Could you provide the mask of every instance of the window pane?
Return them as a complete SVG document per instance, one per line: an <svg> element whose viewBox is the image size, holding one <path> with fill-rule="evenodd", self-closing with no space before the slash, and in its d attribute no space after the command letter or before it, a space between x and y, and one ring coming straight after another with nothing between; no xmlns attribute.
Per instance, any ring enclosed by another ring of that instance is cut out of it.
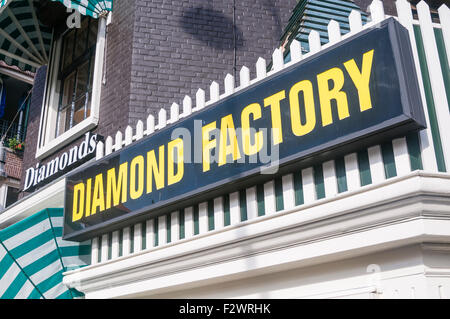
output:
<svg viewBox="0 0 450 319"><path fill-rule="evenodd" d="M88 83L89 61L87 61L78 68L77 74L77 78L76 97L77 99L86 94L88 88L87 87Z"/></svg>
<svg viewBox="0 0 450 319"><path fill-rule="evenodd" d="M91 102L92 96L93 81L94 71L94 58L92 55L90 63L89 80L89 85L87 88L88 94L87 111L86 117L89 117L90 113Z"/></svg>
<svg viewBox="0 0 450 319"><path fill-rule="evenodd" d="M68 128L70 124L70 117L71 109L71 105L69 105L69 106L59 111L58 117L57 136L58 136L65 132Z"/></svg>
<svg viewBox="0 0 450 319"><path fill-rule="evenodd" d="M72 105L71 105L67 107L64 112L66 113L65 117L64 130L62 133L70 129L71 125L72 117Z"/></svg>
<svg viewBox="0 0 450 319"><path fill-rule="evenodd" d="M88 101L86 113L86 117L89 117L90 115L91 105L92 95L92 91L89 91L88 96Z"/></svg>
<svg viewBox="0 0 450 319"><path fill-rule="evenodd" d="M89 18L84 18L81 23L81 27L77 31L76 41L75 52L74 60L75 60L84 54L86 51L87 40L88 30Z"/></svg>
<svg viewBox="0 0 450 319"><path fill-rule="evenodd" d="M70 128L71 113L73 96L75 81L75 72L74 72L64 79L63 86L62 96L59 114L58 117L59 118L58 123L57 136L63 133Z"/></svg>
<svg viewBox="0 0 450 319"><path fill-rule="evenodd" d="M66 106L71 104L73 99L74 88L75 82L74 83L75 77L75 72L73 72L64 80L62 96L62 102L60 108L65 108Z"/></svg>
<svg viewBox="0 0 450 319"><path fill-rule="evenodd" d="M76 125L85 119L85 111L86 97L84 96L80 97L82 98L78 98L75 102L75 107L73 121L72 127Z"/></svg>
<svg viewBox="0 0 450 319"><path fill-rule="evenodd" d="M6 204L5 207L6 208L18 201L19 197L19 193L20 193L19 189L9 186L7 186Z"/></svg>
<svg viewBox="0 0 450 319"><path fill-rule="evenodd" d="M73 53L75 37L75 30L73 30L64 36L63 47L63 53L61 66L61 70L62 70L66 67L72 63L73 57Z"/></svg>

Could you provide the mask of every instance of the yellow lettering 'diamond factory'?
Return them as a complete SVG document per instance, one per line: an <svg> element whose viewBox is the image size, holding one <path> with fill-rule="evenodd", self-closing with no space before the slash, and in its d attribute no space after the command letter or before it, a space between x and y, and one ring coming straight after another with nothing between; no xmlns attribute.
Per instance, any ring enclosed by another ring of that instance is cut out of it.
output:
<svg viewBox="0 0 450 319"><path fill-rule="evenodd" d="M149 151L147 154L147 194L152 192L153 188L153 181L152 176L154 177L155 183L158 190L164 187L164 145L159 146L159 159L157 162L154 150Z"/></svg>
<svg viewBox="0 0 450 319"><path fill-rule="evenodd" d="M91 191L92 185L92 178L88 178L86 184L86 210L85 215L86 217L90 216L91 212L91 197L92 195L90 189Z"/></svg>
<svg viewBox="0 0 450 319"><path fill-rule="evenodd" d="M116 169L114 168L109 169L107 172L106 205L106 209L111 208L111 199L112 201L112 206L116 206L120 203L125 203L127 200L127 191L128 169L128 163L127 162L120 164L118 173L116 176Z"/></svg>
<svg viewBox="0 0 450 319"><path fill-rule="evenodd" d="M74 186L73 194L72 222L73 221L74 222L79 220L83 217L84 211L84 205L85 187L84 183L79 183Z"/></svg>
<svg viewBox="0 0 450 319"><path fill-rule="evenodd" d="M167 185L169 186L178 182L181 181L184 174L184 156L183 141L180 137L168 143L168 152L167 157L168 155L167 176ZM175 174L175 163L177 168ZM174 154L176 154L176 162L175 158Z"/></svg>
<svg viewBox="0 0 450 319"><path fill-rule="evenodd" d="M338 114L339 120L349 117L349 112L347 96L346 92L342 91L344 83L344 72L339 68L335 67L317 75L317 81L319 93L320 105L322 122L322 126L333 124L331 104L331 100L335 100L337 105ZM334 85L330 90L329 83L331 80Z"/></svg>
<svg viewBox="0 0 450 319"><path fill-rule="evenodd" d="M202 127L202 144L203 172L210 171L211 155L210 151L217 146L217 142L215 138L210 140L210 133L214 130L216 129L216 122L214 121Z"/></svg>
<svg viewBox="0 0 450 319"><path fill-rule="evenodd" d="M311 133L321 127L332 125L336 122L351 117L348 88L350 84L344 82L350 80L357 92L360 112L364 112L373 108L370 90L370 83L374 57L374 50L370 50L362 54L361 65L351 59L320 72L314 78L302 79L283 90L279 89L242 106L240 114L227 114L203 125L201 134L202 156L202 174L214 174L215 170L229 163L233 163L245 156L255 155L263 149L265 140L262 129L256 131L255 126L264 115L270 117L269 123L273 145L283 144L283 133L287 134L288 130L301 141L301 137ZM179 138L153 149L143 151L128 161L88 178L83 182L74 185L73 194L72 221L77 221L125 203L130 200L136 200L158 190L169 187L182 181L185 171L183 139ZM217 158L217 164L212 167L212 152ZM234 127L240 121L241 127ZM239 128L243 134L237 134ZM314 87L314 80L318 86ZM353 104L351 110L355 111Z"/></svg>
<svg viewBox="0 0 450 319"><path fill-rule="evenodd" d="M293 133L297 136L301 136L305 135L309 133L314 129L316 122L315 109L313 91L312 83L307 80L303 80L293 85L290 91L289 96L291 116L291 121L292 129ZM305 114L305 124L301 124L300 114L299 93L302 91L303 95Z"/></svg>
<svg viewBox="0 0 450 319"><path fill-rule="evenodd" d="M233 161L235 161L241 157L240 153L234 124L232 115L230 114L221 119L220 137L219 150L219 159L218 166L222 166L222 165L226 164L227 155L232 155Z"/></svg>
<svg viewBox="0 0 450 319"><path fill-rule="evenodd" d="M344 63L344 65L352 80L354 84L357 89L358 93L360 108L361 112L372 108L372 104L370 95L370 91L369 87L370 77L373 61L374 50L371 50L363 54L362 69L360 72L358 68L354 59L352 59Z"/></svg>
<svg viewBox="0 0 450 319"><path fill-rule="evenodd" d="M264 107L270 106L272 121L273 142L275 146L283 142L282 129L281 117L280 102L281 100L285 99L285 91L283 90L265 99L264 100Z"/></svg>
<svg viewBox="0 0 450 319"><path fill-rule="evenodd" d="M252 145L251 140L252 139L251 134L250 115L254 116L253 117L253 121L258 120L261 116L261 107L259 103L252 103L244 108L241 114L241 122L243 145L243 150L244 154L249 156L258 153L262 149L263 145L263 132L260 131L255 133L253 139L255 141Z"/></svg>
<svg viewBox="0 0 450 319"><path fill-rule="evenodd" d="M143 194L144 188L144 157L141 155L134 157L130 164L130 199L137 199Z"/></svg>
<svg viewBox="0 0 450 319"><path fill-rule="evenodd" d="M103 176L102 174L98 174L95 178L93 195L92 198L92 206L91 215L95 214L97 213L97 209L98 207L100 213L105 210L104 190L103 183Z"/></svg>

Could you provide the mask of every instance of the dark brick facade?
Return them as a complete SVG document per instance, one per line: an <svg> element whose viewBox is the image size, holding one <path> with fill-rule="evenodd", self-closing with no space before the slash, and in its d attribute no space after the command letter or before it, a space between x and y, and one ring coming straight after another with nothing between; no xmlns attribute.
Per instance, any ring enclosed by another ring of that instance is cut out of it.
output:
<svg viewBox="0 0 450 319"><path fill-rule="evenodd" d="M205 89L208 100L209 86L213 80L220 84L223 93L223 80L227 73L234 74L237 82L240 68L245 65L254 72L254 65L260 55L269 60L273 49L279 45L280 37L296 3L295 0L234 0L187 1L137 0L136 5L132 63L129 123L133 125L150 113L156 114L161 107L168 107L174 102L180 104L185 95L190 95L193 99L198 88Z"/></svg>
<svg viewBox="0 0 450 319"><path fill-rule="evenodd" d="M135 125L138 120L145 120L149 113L156 115L161 106L168 109L173 102L180 104L185 95L189 95L195 100L195 92L200 88L204 89L209 100L209 86L212 81L218 81L223 92L223 80L227 73L235 74L236 83L239 83L239 70L244 65L250 68L253 76L257 58L262 56L269 62L274 48L278 46L282 31L288 20L297 1L293 0L230 0L226 1L172 0L115 0L112 21L107 30L105 73L106 84L102 86L99 126L93 131L103 136L113 135L119 130L124 132L126 125ZM31 104L24 158L24 169L36 165L35 155L47 67L43 67L37 71ZM84 136L51 155L43 163L68 149L75 144L79 144ZM22 186L26 172L22 173Z"/></svg>
<svg viewBox="0 0 450 319"><path fill-rule="evenodd" d="M34 85L32 91L27 128L27 134L25 140L25 148L23 156L23 160L21 184L21 189L23 188L25 173L25 171L28 167L35 166L36 162L35 156L38 139L42 105L44 97L45 84L47 71L47 66L43 66L37 70L35 77Z"/></svg>

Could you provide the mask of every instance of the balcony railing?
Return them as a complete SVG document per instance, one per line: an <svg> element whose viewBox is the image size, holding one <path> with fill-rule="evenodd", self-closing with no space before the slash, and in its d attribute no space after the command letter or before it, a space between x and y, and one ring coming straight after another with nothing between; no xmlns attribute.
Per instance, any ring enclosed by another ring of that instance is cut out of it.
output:
<svg viewBox="0 0 450 319"><path fill-rule="evenodd" d="M25 132L23 128L19 130L19 126L16 122L10 123L12 122L2 119L0 119L0 137L3 137L5 134L5 138L4 140L6 141L11 138L16 138L21 141L23 141L25 137L23 132Z"/></svg>

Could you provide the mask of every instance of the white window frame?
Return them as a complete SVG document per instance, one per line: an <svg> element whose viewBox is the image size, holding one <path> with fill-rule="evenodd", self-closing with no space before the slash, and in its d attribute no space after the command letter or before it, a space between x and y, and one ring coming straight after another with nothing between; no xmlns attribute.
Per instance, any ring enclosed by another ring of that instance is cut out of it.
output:
<svg viewBox="0 0 450 319"><path fill-rule="evenodd" d="M61 56L62 37L53 40L51 57L52 57L47 75L45 91L45 95L41 112L39 133L35 158L41 159L53 153L62 147L70 143L98 125L99 119L99 113L103 71L105 55L106 29L106 17L99 17L97 39L96 44L94 66L91 107L90 116L60 135L55 138L59 103L59 92L58 68Z"/></svg>

